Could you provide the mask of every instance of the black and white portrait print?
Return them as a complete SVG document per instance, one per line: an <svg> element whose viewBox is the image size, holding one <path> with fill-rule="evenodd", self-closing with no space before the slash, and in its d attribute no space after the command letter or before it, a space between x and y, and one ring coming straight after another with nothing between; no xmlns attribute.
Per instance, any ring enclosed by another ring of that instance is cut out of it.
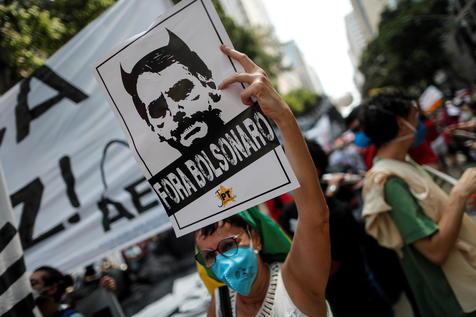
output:
<svg viewBox="0 0 476 317"><path fill-rule="evenodd" d="M195 151L199 148L200 143L212 132L222 128L224 123L221 117L221 110L216 107L216 103L220 101L221 97L211 71L200 57L188 47L186 43L171 31L167 30L169 40L167 45L154 50L143 57L134 65L129 73L121 66L121 74L124 87L132 99L138 113L151 130L155 132L162 142L166 142L182 154Z"/></svg>
<svg viewBox="0 0 476 317"><path fill-rule="evenodd" d="M160 17L146 30L129 39L98 62L96 68L96 76L127 137L131 149L149 184L154 191L168 216L176 233L180 235L188 233L295 188L298 184L270 123L257 107L248 107L242 103L240 96L246 86L235 84L223 90L218 90L218 84L233 74L243 72L244 68L221 52L220 45L233 46L223 26L211 0L183 0ZM221 189L233 194L233 198L226 205L217 193Z"/></svg>

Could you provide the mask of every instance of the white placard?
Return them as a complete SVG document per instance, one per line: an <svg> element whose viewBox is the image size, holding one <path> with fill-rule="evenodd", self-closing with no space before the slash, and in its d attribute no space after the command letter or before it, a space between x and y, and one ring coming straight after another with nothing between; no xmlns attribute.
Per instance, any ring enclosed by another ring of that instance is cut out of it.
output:
<svg viewBox="0 0 476 317"><path fill-rule="evenodd" d="M128 137L129 143L144 174L164 206L177 235L183 235L298 187L297 181L268 120L255 108L249 108L241 103L239 94L245 87L237 84L223 91L217 89L218 84L230 74L243 71L240 65L223 54L218 48L222 44L233 46L210 0L190 0L181 2L167 13L163 15L146 31L133 38L98 62L96 70L98 80Z"/></svg>

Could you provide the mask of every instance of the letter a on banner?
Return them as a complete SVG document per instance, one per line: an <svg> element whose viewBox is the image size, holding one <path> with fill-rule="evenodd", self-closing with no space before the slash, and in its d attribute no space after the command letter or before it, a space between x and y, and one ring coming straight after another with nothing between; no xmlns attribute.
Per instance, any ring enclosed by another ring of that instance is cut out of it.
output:
<svg viewBox="0 0 476 317"><path fill-rule="evenodd" d="M129 143L142 170L164 207L177 235L182 235L229 216L296 188L298 184L268 119L255 107L250 108L242 104L239 96L244 87L239 85L223 91L217 89L219 83L234 72L243 72L242 67L224 55L218 48L223 44L233 46L210 0L189 0L181 2L159 18L149 29L130 40L101 60L96 67L96 75L128 138Z"/></svg>

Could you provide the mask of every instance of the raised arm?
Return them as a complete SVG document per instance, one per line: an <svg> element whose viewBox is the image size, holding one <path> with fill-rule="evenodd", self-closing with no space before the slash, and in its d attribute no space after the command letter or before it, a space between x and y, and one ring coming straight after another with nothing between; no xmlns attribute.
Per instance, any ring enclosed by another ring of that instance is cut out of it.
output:
<svg viewBox="0 0 476 317"><path fill-rule="evenodd" d="M449 196L449 198L438 222L438 231L432 236L414 242L415 248L428 259L435 264L440 266L445 263L456 242L460 230L466 201L470 195L476 192L476 168L468 168L458 182L453 188Z"/></svg>
<svg viewBox="0 0 476 317"><path fill-rule="evenodd" d="M246 55L222 46L222 52L241 63L246 73L235 74L224 80L218 88L223 89L234 83L241 82L249 85L241 94L242 103L249 105L253 104L251 98L255 98L264 114L275 122L279 128L283 137L286 155L292 167L301 186L293 192L299 215L299 220L290 252L283 266L282 273L285 286L294 304L306 315L317 316L325 316L326 307L325 300L325 293L330 267L330 249L328 219L328 210L322 191L318 182L318 176L303 137L295 119L289 107L279 95L273 87L265 72L250 60Z"/></svg>

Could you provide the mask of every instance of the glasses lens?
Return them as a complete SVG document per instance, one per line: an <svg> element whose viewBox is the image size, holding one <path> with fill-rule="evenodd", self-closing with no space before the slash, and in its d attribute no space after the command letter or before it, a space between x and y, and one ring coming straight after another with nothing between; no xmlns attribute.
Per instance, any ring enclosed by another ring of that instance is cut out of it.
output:
<svg viewBox="0 0 476 317"><path fill-rule="evenodd" d="M236 254L238 246L238 241L234 238L230 237L225 239L221 241L220 242L218 246L218 252L223 255L228 256L232 256Z"/></svg>
<svg viewBox="0 0 476 317"><path fill-rule="evenodd" d="M215 262L215 252L213 251L201 251L195 255L196 260L201 264L208 268L210 268Z"/></svg>
<svg viewBox="0 0 476 317"><path fill-rule="evenodd" d="M204 265L209 268L215 263L215 251L202 251L201 253Z"/></svg>

